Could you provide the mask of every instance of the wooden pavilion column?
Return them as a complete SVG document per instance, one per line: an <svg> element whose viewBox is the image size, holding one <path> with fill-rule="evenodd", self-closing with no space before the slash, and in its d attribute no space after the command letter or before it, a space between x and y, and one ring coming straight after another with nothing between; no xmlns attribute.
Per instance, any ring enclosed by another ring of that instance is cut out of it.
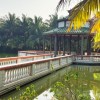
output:
<svg viewBox="0 0 100 100"><path fill-rule="evenodd" d="M38 48L38 52L40 49L40 37L39 39L38 46L37 45Z"/></svg>
<svg viewBox="0 0 100 100"><path fill-rule="evenodd" d="M58 39L59 47L58 45L59 49L59 53L61 56L61 38L63 37L59 36L59 41Z"/></svg>
<svg viewBox="0 0 100 100"><path fill-rule="evenodd" d="M45 36L43 36L43 53L45 53Z"/></svg>
<svg viewBox="0 0 100 100"><path fill-rule="evenodd" d="M63 55L65 55L65 34L63 37Z"/></svg>
<svg viewBox="0 0 100 100"><path fill-rule="evenodd" d="M91 38L88 34L87 39L87 54L90 55L91 55Z"/></svg>
<svg viewBox="0 0 100 100"><path fill-rule="evenodd" d="M77 53L79 56L80 52L80 46L79 43L80 45L79 41L80 43L79 39L80 41L80 36L78 34L78 40L77 49Z"/></svg>
<svg viewBox="0 0 100 100"><path fill-rule="evenodd" d="M81 35L81 56L83 56L83 45L84 37L85 36Z"/></svg>
<svg viewBox="0 0 100 100"><path fill-rule="evenodd" d="M69 35L65 36L65 50L68 55L69 47L69 36L67 36Z"/></svg>
<svg viewBox="0 0 100 100"><path fill-rule="evenodd" d="M69 40L69 54L71 54L71 43L72 35L70 35Z"/></svg>
<svg viewBox="0 0 100 100"><path fill-rule="evenodd" d="M52 53L52 34L50 37L50 53Z"/></svg>
<svg viewBox="0 0 100 100"><path fill-rule="evenodd" d="M57 55L57 35L55 35L54 38L54 57L58 56Z"/></svg>

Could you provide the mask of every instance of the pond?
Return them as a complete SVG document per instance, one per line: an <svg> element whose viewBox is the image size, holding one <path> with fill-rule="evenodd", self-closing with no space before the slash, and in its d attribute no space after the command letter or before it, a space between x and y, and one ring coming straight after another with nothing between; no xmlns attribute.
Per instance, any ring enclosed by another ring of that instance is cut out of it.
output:
<svg viewBox="0 0 100 100"><path fill-rule="evenodd" d="M26 85L21 87L20 86L16 87L16 90L10 92L0 97L0 100L100 100L100 66L90 66L76 65L72 65L68 67L63 68L48 75Z"/></svg>

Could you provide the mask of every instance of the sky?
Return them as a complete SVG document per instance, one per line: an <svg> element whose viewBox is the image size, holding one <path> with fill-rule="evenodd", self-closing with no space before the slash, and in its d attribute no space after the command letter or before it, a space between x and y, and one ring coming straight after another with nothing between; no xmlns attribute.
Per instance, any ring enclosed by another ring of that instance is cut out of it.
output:
<svg viewBox="0 0 100 100"><path fill-rule="evenodd" d="M54 14L56 10L56 7L59 1L60 0L0 0L0 18L6 16L4 15L8 15L8 13L9 13L13 14L14 12L17 17L21 17L22 15L23 14L24 14L28 17L34 18L35 14L36 16L40 16L44 19L42 20L45 20L49 18L49 15ZM63 17L68 15L67 8L69 7L65 7L65 8L59 10L58 15L59 17ZM79 0L72 0L71 5L70 3L69 9L75 5Z"/></svg>

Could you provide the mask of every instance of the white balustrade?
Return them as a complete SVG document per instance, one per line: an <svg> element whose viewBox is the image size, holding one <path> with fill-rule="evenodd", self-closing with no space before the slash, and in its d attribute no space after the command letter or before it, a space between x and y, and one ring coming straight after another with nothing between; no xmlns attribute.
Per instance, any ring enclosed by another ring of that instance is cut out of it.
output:
<svg viewBox="0 0 100 100"><path fill-rule="evenodd" d="M65 65L67 62L67 58L63 57L65 58L61 58L61 65Z"/></svg>
<svg viewBox="0 0 100 100"><path fill-rule="evenodd" d="M28 62L19 63L12 65L1 67L0 68L0 86L1 88L2 86L4 90L5 88L9 89L11 87L5 87L8 86L14 86L14 84L19 84L17 83L18 81L20 85L21 81L22 83L24 79L24 81L29 81L30 78L34 79L37 75L42 76L40 75L44 75L45 72L48 73L51 71L51 64L53 68L53 70L55 70L66 65L70 64L72 61L73 56L61 56L59 57L49 58L45 60L46 59L34 61ZM0 88L0 92L1 91L3 90Z"/></svg>
<svg viewBox="0 0 100 100"><path fill-rule="evenodd" d="M68 59L68 64L72 63L73 60L72 57L69 56Z"/></svg>
<svg viewBox="0 0 100 100"><path fill-rule="evenodd" d="M4 88L5 88L6 85L14 83L13 84L13 85L17 83L15 82L19 82L19 83L23 81L23 80L27 81L29 77L30 79L30 76L33 80L38 74L39 76L44 75L45 72L49 73L51 71L51 67L53 67L53 70L55 70L66 65L68 65L72 63L75 59L74 57L76 56L64 56L49 58L48 54L47 56L46 54L45 57L46 58L46 57L49 59L43 59L42 57L44 57L44 56L26 57L27 58L20 57L20 61L24 63L20 63L17 61L16 60L17 59L18 61L17 57L15 60L15 57L14 60L10 59L11 60L6 60L5 63L3 59L0 63L3 66L1 67L0 68L0 91ZM77 60L83 60L95 62L100 62L100 56L83 56L81 59L81 56L77 56L76 59ZM41 59L42 60L36 60L37 59ZM33 59L34 57L35 59L34 61ZM15 63L17 62L19 63ZM80 70L82 70L81 68ZM9 64L11 65L8 65Z"/></svg>
<svg viewBox="0 0 100 100"><path fill-rule="evenodd" d="M16 64L17 62L17 60L6 60L8 61L4 60L2 61L0 61L0 66L2 66L12 64Z"/></svg>
<svg viewBox="0 0 100 100"><path fill-rule="evenodd" d="M2 90L4 86L4 82L5 76L4 78L5 75L4 70L0 70L0 90Z"/></svg>
<svg viewBox="0 0 100 100"><path fill-rule="evenodd" d="M45 55L40 55L28 56L16 57L12 58L14 57L2 58L0 58L0 67L5 66L3 65L8 65L20 63L27 62L31 61L45 59L53 57L52 56L52 54L47 54Z"/></svg>
<svg viewBox="0 0 100 100"><path fill-rule="evenodd" d="M89 55L91 56L77 56L76 59L77 61L81 61L92 62L100 62L100 56L95 56Z"/></svg>
<svg viewBox="0 0 100 100"><path fill-rule="evenodd" d="M34 56L33 58L25 58L20 60L20 62L24 62L33 61L34 60Z"/></svg>
<svg viewBox="0 0 100 100"><path fill-rule="evenodd" d="M54 68L59 67L60 59L54 59L56 60L52 60L52 67Z"/></svg>
<svg viewBox="0 0 100 100"><path fill-rule="evenodd" d="M28 76L30 76L31 70L31 66L26 66L28 67L17 68L9 70L5 70L5 84L7 84L18 80L24 78Z"/></svg>
<svg viewBox="0 0 100 100"><path fill-rule="evenodd" d="M45 60L47 58L52 58L52 55L48 55L44 56Z"/></svg>
<svg viewBox="0 0 100 100"><path fill-rule="evenodd" d="M48 70L48 62L41 62L43 63L39 63L35 64L34 68L35 72L34 70L35 73L39 73L43 71Z"/></svg>
<svg viewBox="0 0 100 100"><path fill-rule="evenodd" d="M42 56L36 56L35 55L34 60L38 60L43 59L45 58Z"/></svg>

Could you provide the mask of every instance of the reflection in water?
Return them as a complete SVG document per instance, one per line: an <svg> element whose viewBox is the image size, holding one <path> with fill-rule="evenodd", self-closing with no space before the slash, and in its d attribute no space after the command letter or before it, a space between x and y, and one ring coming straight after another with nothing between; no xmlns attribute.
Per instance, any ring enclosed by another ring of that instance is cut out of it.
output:
<svg viewBox="0 0 100 100"><path fill-rule="evenodd" d="M15 91L13 91L7 94L3 95L0 99L1 100L8 100L9 97L14 98L14 100L19 100L19 98L26 90L26 88L32 86L32 84L34 84L35 90L37 94L36 93L35 98L40 95L47 90L51 88L52 91L54 91L54 96L59 100L92 100L90 99L95 98L95 100L100 100L100 82L100 67L98 66L88 66L72 65L74 66L67 67L52 73L51 74L46 76L31 83L26 85ZM42 100L44 99L40 99L40 96L38 100Z"/></svg>
<svg viewBox="0 0 100 100"><path fill-rule="evenodd" d="M71 70L65 74L65 75L62 79L62 80L56 83L55 82L55 86L54 84L51 89L54 93L54 96L59 100L100 100L100 84L99 86L100 81L95 81L94 78L94 73L96 72L100 72L100 70L99 66L97 67L90 66L92 67L84 66L73 66L75 67L71 68ZM98 80L100 80L99 74L97 74L95 75Z"/></svg>
<svg viewBox="0 0 100 100"><path fill-rule="evenodd" d="M99 80L100 82L100 73L94 72L96 73L93 73L94 80Z"/></svg>

